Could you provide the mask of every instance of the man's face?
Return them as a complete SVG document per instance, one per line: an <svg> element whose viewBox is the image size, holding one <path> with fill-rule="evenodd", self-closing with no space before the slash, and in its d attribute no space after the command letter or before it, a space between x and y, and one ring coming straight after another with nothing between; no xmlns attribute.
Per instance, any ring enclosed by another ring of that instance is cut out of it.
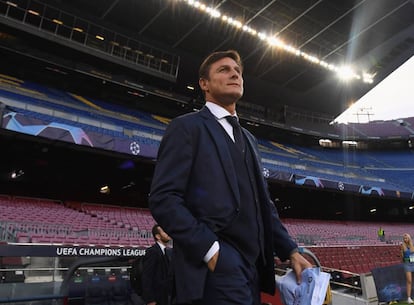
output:
<svg viewBox="0 0 414 305"><path fill-rule="evenodd" d="M243 85L242 68L232 59L228 57L225 57L216 62L211 65L209 73L209 79L200 79L199 83L201 88L205 93L206 100L224 106L237 102L243 94Z"/></svg>
<svg viewBox="0 0 414 305"><path fill-rule="evenodd" d="M159 230L158 232L160 233L156 234L160 237L158 238L161 242L165 243L168 243L171 239L169 235L161 228L159 226Z"/></svg>

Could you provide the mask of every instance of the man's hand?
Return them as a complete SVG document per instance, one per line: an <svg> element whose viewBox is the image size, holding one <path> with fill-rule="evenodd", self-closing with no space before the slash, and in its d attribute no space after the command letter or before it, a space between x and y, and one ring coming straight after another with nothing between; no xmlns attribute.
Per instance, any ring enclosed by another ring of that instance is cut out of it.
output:
<svg viewBox="0 0 414 305"><path fill-rule="evenodd" d="M219 254L219 251L217 251L211 258L208 262L207 264L208 268L211 272L215 272L214 271L216 267L217 262Z"/></svg>
<svg viewBox="0 0 414 305"><path fill-rule="evenodd" d="M300 284L301 282L301 274L303 270L307 268L311 268L313 266L298 252L294 252L290 257L291 266L296 275L297 283Z"/></svg>

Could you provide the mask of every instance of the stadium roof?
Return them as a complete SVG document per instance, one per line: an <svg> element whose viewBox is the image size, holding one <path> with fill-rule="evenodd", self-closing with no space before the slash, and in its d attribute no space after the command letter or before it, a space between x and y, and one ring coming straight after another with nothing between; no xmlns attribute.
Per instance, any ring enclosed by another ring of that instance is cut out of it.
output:
<svg viewBox="0 0 414 305"><path fill-rule="evenodd" d="M178 54L181 58L177 84L173 89L185 92L187 85L197 86L197 68L202 58L213 50L237 49L245 60L246 91L244 100L270 107L286 105L337 116L348 107L349 101L355 101L414 54L414 0L360 0L352 1L332 0L328 1L318 0L307 1L297 0L288 1L272 0L207 0L203 1L171 0L88 0L53 0L46 3L74 12L85 18L89 18L127 32L134 36ZM301 56L293 55L286 46L338 66L350 63L357 73L366 72L374 75L374 83L368 84L358 80L346 83L339 80L334 72ZM272 46L240 27L240 24L283 41L285 47ZM206 13L206 7L220 12L221 17L215 18ZM225 14L228 21L222 21ZM200 94L195 91L187 94ZM228 23L230 17L234 22Z"/></svg>

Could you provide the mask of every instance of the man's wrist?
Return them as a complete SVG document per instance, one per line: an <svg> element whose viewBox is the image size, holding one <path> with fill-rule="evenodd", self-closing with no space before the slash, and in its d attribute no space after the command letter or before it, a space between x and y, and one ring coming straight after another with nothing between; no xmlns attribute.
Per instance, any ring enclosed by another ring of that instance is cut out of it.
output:
<svg viewBox="0 0 414 305"><path fill-rule="evenodd" d="M297 248L295 248L290 252L289 257L292 257L295 253L299 253L299 249Z"/></svg>

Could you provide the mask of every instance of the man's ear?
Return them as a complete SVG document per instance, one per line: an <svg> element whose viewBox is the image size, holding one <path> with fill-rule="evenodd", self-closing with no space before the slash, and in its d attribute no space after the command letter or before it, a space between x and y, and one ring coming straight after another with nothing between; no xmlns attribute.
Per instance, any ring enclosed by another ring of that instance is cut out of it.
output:
<svg viewBox="0 0 414 305"><path fill-rule="evenodd" d="M199 85L202 91L207 91L208 89L208 80L204 79L205 78L200 78L199 81Z"/></svg>

